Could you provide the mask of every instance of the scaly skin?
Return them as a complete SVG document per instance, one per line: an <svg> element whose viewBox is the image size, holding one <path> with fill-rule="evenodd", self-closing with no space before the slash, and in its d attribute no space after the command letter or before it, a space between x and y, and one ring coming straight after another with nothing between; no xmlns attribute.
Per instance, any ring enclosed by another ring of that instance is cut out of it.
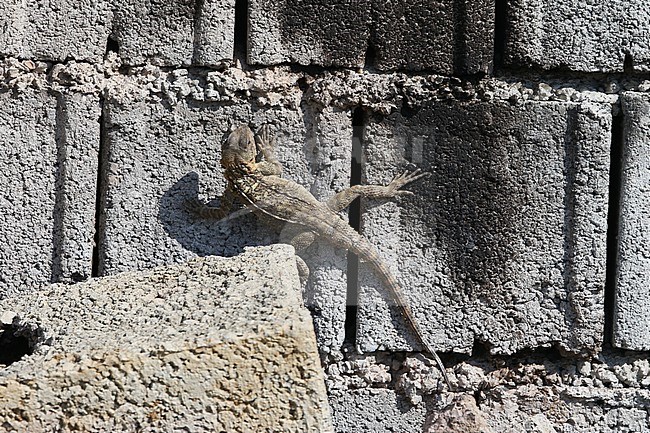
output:
<svg viewBox="0 0 650 433"><path fill-rule="evenodd" d="M299 253L317 239L326 241L336 247L351 251L368 264L389 290L396 305L400 307L406 320L418 341L434 358L440 369L449 388L452 389L444 367L436 353L426 341L398 282L379 255L375 247L337 214L359 196L372 199L385 198L413 194L400 188L429 174L417 171L409 174L405 173L397 177L387 186L365 185L352 186L337 194L324 203L319 202L308 190L293 181L281 178L282 168L274 154L275 141L271 134L268 126L262 127L256 137L247 125L242 125L230 134L222 146L221 164L228 184L219 208L211 207L197 201L189 203L190 210L203 217L222 219L229 214L235 201L241 202L259 216L282 221L296 226L295 234L290 242ZM303 260L298 257L297 262L302 281L306 280L309 270ZM259 152L262 161L255 162Z"/></svg>

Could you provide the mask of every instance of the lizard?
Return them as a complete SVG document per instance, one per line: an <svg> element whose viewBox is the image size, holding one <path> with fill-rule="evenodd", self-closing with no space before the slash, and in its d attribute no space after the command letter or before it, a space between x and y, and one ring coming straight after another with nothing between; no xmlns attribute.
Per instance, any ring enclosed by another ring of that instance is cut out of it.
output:
<svg viewBox="0 0 650 433"><path fill-rule="evenodd" d="M448 388L452 388L444 366L438 355L427 342L397 280L372 244L345 221L339 214L357 198L384 199L414 194L401 187L430 175L419 170L410 173L405 172L397 176L387 185L355 185L345 189L324 202L320 202L305 188L296 182L281 177L283 168L274 153L276 141L268 125L262 126L255 135L248 125L243 124L230 133L222 145L220 162L227 185L218 207L209 205L197 199L189 200L186 204L189 211L203 218L222 219L231 214L235 203L239 202L263 220L274 220L293 225L291 243L298 254L319 238L334 246L354 253L373 270L390 293L420 345L433 357L443 376ZM310 270L304 260L297 255L296 260L301 282L305 282Z"/></svg>

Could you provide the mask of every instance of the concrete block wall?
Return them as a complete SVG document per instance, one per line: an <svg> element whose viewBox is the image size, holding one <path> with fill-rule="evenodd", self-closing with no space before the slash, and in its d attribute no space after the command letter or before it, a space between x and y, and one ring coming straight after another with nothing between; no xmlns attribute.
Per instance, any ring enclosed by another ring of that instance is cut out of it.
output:
<svg viewBox="0 0 650 433"><path fill-rule="evenodd" d="M471 413L478 431L650 431L647 304L650 221L647 210L650 10L644 1L593 2L512 0L423 2L345 1L183 0L159 2L97 1L86 4L61 1L35 5L12 1L0 7L0 142L9 156L2 170L0 245L0 297L7 298L56 282L72 283L89 278L185 261L198 255L236 255L247 245L262 245L284 240L282 228L269 229L247 214L221 222L196 220L183 209L184 200L196 196L215 201L225 186L219 167L220 143L234 125L273 126L286 175L323 199L353 183L385 183L401 171L421 168L432 175L408 188L417 194L388 203L363 202L348 217L378 248L402 283L417 320L446 362L457 391L444 391L436 368L421 353L373 274L345 254L319 241L305 253L312 272L303 296L313 315L337 431L471 431L457 423L461 413ZM535 392L549 396L545 404L534 401Z"/></svg>

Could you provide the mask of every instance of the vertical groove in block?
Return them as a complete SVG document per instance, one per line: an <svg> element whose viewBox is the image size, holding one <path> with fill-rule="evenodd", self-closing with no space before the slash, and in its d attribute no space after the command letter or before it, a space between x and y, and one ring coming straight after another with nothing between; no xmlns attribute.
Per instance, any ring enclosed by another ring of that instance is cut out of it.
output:
<svg viewBox="0 0 650 433"><path fill-rule="evenodd" d="M622 97L622 105L624 116L624 140L622 156L618 251L618 260L616 272L616 288L613 331L613 346L635 350L650 350L650 320L648 313L650 306L650 212L650 145L650 98L647 94L625 93Z"/></svg>
<svg viewBox="0 0 650 433"><path fill-rule="evenodd" d="M100 137L99 130L100 105L97 97L79 94L65 94L57 97L57 146L58 150L57 167L56 196L53 237L54 247L52 277L52 282L62 282L81 281L91 276L95 222L96 180Z"/></svg>
<svg viewBox="0 0 650 433"><path fill-rule="evenodd" d="M605 325L604 330L605 344L611 345L613 337L614 317L616 294L616 286L619 240L619 234L621 197L622 154L624 139L624 117L620 109L618 114L613 117L612 128L612 134L610 157L610 170L608 216L607 247L607 266L604 304L605 308Z"/></svg>
<svg viewBox="0 0 650 433"><path fill-rule="evenodd" d="M367 126L365 175L368 183L384 183L410 163L433 174L409 187L417 196L364 209L362 230L378 247L405 289L416 318L438 350L470 353L476 341L487 345L492 352L506 354L527 348L556 345L567 351L591 353L600 350L602 339L609 136L611 114L607 105L533 102L514 107L504 102L461 104L437 103L392 114ZM359 339L362 350L401 350L410 347L407 329L400 320L391 320L391 310L380 293L385 292L374 276L362 268L359 314Z"/></svg>

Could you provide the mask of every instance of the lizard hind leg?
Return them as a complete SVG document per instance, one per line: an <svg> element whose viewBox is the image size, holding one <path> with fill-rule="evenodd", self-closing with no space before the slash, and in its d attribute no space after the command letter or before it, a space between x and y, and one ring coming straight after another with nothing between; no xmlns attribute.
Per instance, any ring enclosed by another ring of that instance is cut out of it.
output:
<svg viewBox="0 0 650 433"><path fill-rule="evenodd" d="M315 234L310 231L306 231L298 233L294 236L289 243L294 247L297 253L303 251L313 243L315 239ZM297 266L301 284L304 287L306 284L309 277L310 272L309 268L305 262L300 256L296 255Z"/></svg>

